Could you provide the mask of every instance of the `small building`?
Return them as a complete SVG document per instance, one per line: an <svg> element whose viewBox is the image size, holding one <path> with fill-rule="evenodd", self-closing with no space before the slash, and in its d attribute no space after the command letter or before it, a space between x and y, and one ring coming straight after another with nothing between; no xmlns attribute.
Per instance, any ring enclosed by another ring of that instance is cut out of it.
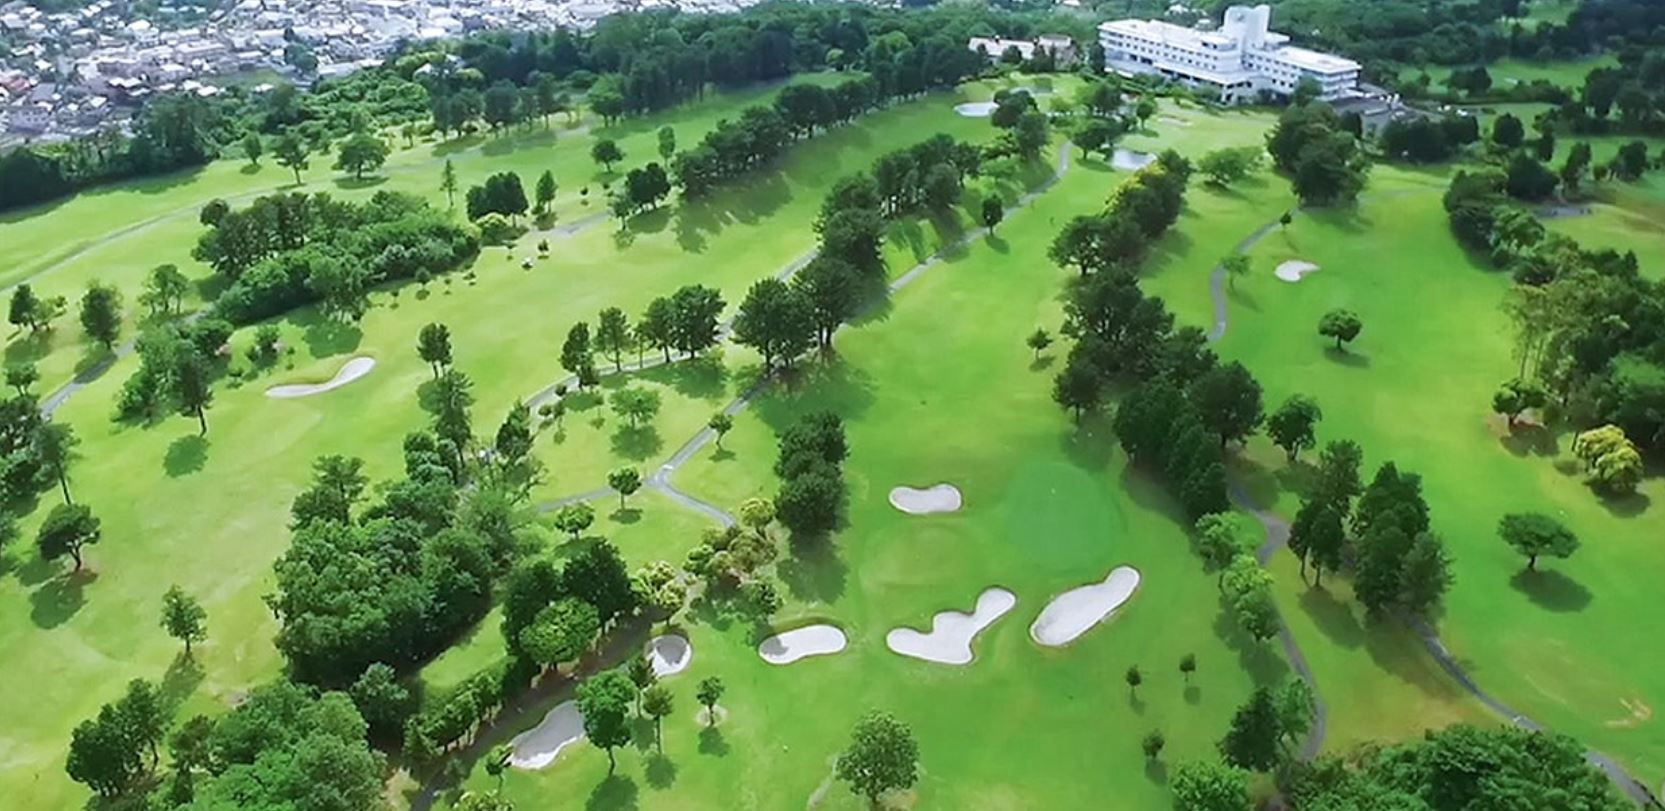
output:
<svg viewBox="0 0 1665 811"><path fill-rule="evenodd" d="M999 62L1009 49L1015 49L1024 61L1030 61L1041 49L1051 54L1059 67L1067 67L1074 63L1078 56L1074 41L1065 34L1045 34L1033 40L1018 40L993 37L973 37L968 40L968 49L982 54L991 62Z"/></svg>
<svg viewBox="0 0 1665 811"><path fill-rule="evenodd" d="M1219 30L1207 32L1155 20L1127 19L1103 23L1099 27L1100 42L1105 53L1105 69L1126 75L1155 74L1191 85L1213 87L1225 104L1254 100L1264 92L1287 97L1302 79L1310 78L1319 84L1321 100L1331 101L1356 96L1360 64L1343 57L1289 45L1289 36L1269 30L1270 6L1228 7Z"/></svg>

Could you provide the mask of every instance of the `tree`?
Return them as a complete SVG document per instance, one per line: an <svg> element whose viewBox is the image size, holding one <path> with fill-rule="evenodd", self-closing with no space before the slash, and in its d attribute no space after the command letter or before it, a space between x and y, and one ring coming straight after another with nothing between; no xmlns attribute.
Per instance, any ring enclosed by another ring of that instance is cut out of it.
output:
<svg viewBox="0 0 1665 811"><path fill-rule="evenodd" d="M1294 106L1305 106L1318 99L1322 94L1323 90L1317 81L1310 76L1303 75L1296 83L1290 95L1290 103Z"/></svg>
<svg viewBox="0 0 1665 811"><path fill-rule="evenodd" d="M258 133L250 131L240 140L240 147L244 156L252 166L258 167L260 158L264 151L264 144Z"/></svg>
<svg viewBox="0 0 1665 811"><path fill-rule="evenodd" d="M607 478L609 487L618 492L620 499L620 509L623 510L625 506L625 501L628 496L639 490L642 484L642 478L638 470L633 467L624 467L610 472Z"/></svg>
<svg viewBox="0 0 1665 811"><path fill-rule="evenodd" d="M500 794L502 789L503 776L509 766L512 755L512 748L506 744L500 744L493 747L485 753L483 766L488 776L496 780L495 794Z"/></svg>
<svg viewBox="0 0 1665 811"><path fill-rule="evenodd" d="M310 150L304 140L297 134L291 131L286 131L279 138L273 150L274 159L278 164L291 170L294 174L296 186L301 183L301 173L309 167Z"/></svg>
<svg viewBox="0 0 1665 811"><path fill-rule="evenodd" d="M714 432L716 439L716 446L720 448L724 436L733 426L733 417L725 412L718 412L708 420L707 427Z"/></svg>
<svg viewBox="0 0 1665 811"><path fill-rule="evenodd" d="M835 772L838 778L850 784L853 791L866 798L871 807L878 808L880 797L887 792L910 787L917 781L918 749L910 729L890 714L875 710L870 712L856 724L849 747L837 758Z"/></svg>
<svg viewBox="0 0 1665 811"><path fill-rule="evenodd" d="M1227 187L1259 169L1264 153L1260 147L1219 148L1205 154L1198 160L1197 168L1208 180L1210 184L1223 188Z"/></svg>
<svg viewBox="0 0 1665 811"><path fill-rule="evenodd" d="M677 144L675 130L668 125L659 129L657 133L657 139L658 153L663 160L669 161L676 152Z"/></svg>
<svg viewBox="0 0 1665 811"><path fill-rule="evenodd" d="M615 391L609 398L609 403L615 413L626 420L631 428L638 427L643 420L651 420L660 408L661 397L657 391L635 386L628 386Z"/></svg>
<svg viewBox="0 0 1665 811"><path fill-rule="evenodd" d="M665 685L654 685L645 690L642 702L642 711L654 722L656 746L662 754L662 726L663 718L671 714L674 710L674 702L672 692Z"/></svg>
<svg viewBox="0 0 1665 811"><path fill-rule="evenodd" d="M1251 269L1251 261L1247 254L1233 253L1223 258L1218 265L1225 270L1229 284L1234 288L1236 278L1247 275Z"/></svg>
<svg viewBox="0 0 1665 811"><path fill-rule="evenodd" d="M622 353L629 348L631 335L627 317L621 309L616 307L609 307L602 310L599 314L594 340L596 350L612 358L615 364L615 371L622 370Z"/></svg>
<svg viewBox="0 0 1665 811"><path fill-rule="evenodd" d="M829 532L837 527L846 496L844 483L837 469L827 464L814 464L810 468L784 480L774 500L777 515L782 524L799 535L816 535Z"/></svg>
<svg viewBox="0 0 1665 811"><path fill-rule="evenodd" d="M623 160L624 154L616 142L610 139L600 139L592 146L591 155L594 162L602 165L607 172L612 172L614 164Z"/></svg>
<svg viewBox="0 0 1665 811"><path fill-rule="evenodd" d="M142 292L138 299L139 304L147 308L152 317L177 312L182 305L183 299L189 288L189 280L174 264L164 264L156 267L147 275Z"/></svg>
<svg viewBox="0 0 1665 811"><path fill-rule="evenodd" d="M718 317L726 306L718 290L700 285L687 285L677 290L670 299L669 323L671 344L689 357L715 345L719 329Z"/></svg>
<svg viewBox="0 0 1665 811"><path fill-rule="evenodd" d="M54 506L40 526L37 535L37 547L42 558L51 562L67 554L75 561L74 571L79 572L84 564L82 551L85 546L97 543L101 537L101 522L86 506L66 503Z"/></svg>
<svg viewBox="0 0 1665 811"><path fill-rule="evenodd" d="M1326 568L1333 570L1339 568L1346 539L1343 517L1344 503L1340 507L1331 499L1320 497L1303 502L1292 525L1288 545L1301 562L1301 577L1305 577L1309 561L1315 569L1314 586L1321 585L1321 572Z"/></svg>
<svg viewBox="0 0 1665 811"><path fill-rule="evenodd" d="M1279 727L1282 737L1293 745L1308 733L1313 719L1315 698L1311 685L1304 679L1298 677L1289 679L1278 689L1275 699Z"/></svg>
<svg viewBox="0 0 1665 811"><path fill-rule="evenodd" d="M1574 439L1573 454L1584 462L1592 484L1611 493L1622 495L1632 493L1640 482L1642 471L1642 461L1638 448L1618 426L1609 424L1578 434Z"/></svg>
<svg viewBox="0 0 1665 811"><path fill-rule="evenodd" d="M1524 140L1525 130L1522 120L1510 113L1505 113L1494 120L1492 131L1492 140L1496 145L1508 149L1514 149L1520 147Z"/></svg>
<svg viewBox="0 0 1665 811"><path fill-rule="evenodd" d="M1175 811L1250 811L1250 802L1247 774L1240 769L1214 762L1181 763L1172 779L1173 802Z"/></svg>
<svg viewBox="0 0 1665 811"><path fill-rule="evenodd" d="M66 423L48 422L36 428L31 441L31 448L35 457L40 463L43 470L53 476L60 485L65 504L73 504L67 482L67 470L70 463L80 455L74 450L80 443L71 426Z"/></svg>
<svg viewBox="0 0 1665 811"><path fill-rule="evenodd" d="M378 662L368 666L354 682L348 691L353 703L365 720L372 735L379 738L395 739L407 720L417 708L417 697L399 681L397 672L389 665Z"/></svg>
<svg viewBox="0 0 1665 811"><path fill-rule="evenodd" d="M1543 554L1566 559L1579 547L1579 540L1574 534L1556 519L1542 513L1530 512L1526 513L1507 514L1500 520L1498 532L1504 541L1528 558L1528 571L1535 571L1537 558Z"/></svg>
<svg viewBox="0 0 1665 811"><path fill-rule="evenodd" d="M362 179L365 172L380 168L385 163L390 151L388 143L368 132L358 132L349 136L338 145L335 168L351 172L355 180Z"/></svg>
<svg viewBox="0 0 1665 811"><path fill-rule="evenodd" d="M1096 367L1090 363L1078 360L1073 356L1054 380L1053 399L1059 405L1072 411L1077 423L1085 412L1095 409L1102 401L1104 382L1102 375Z"/></svg>
<svg viewBox="0 0 1665 811"><path fill-rule="evenodd" d="M1043 328L1037 328L1034 332L1029 335L1025 342L1026 346L1033 350L1035 360L1039 360L1040 353L1052 344L1053 340L1048 331Z"/></svg>
<svg viewBox="0 0 1665 811"><path fill-rule="evenodd" d="M792 284L807 302L811 321L814 327L817 341L823 349L830 347L836 329L855 315L861 300L861 291L858 271L848 263L837 258L817 256L794 276Z"/></svg>
<svg viewBox="0 0 1665 811"><path fill-rule="evenodd" d="M637 323L634 329L638 346L660 349L664 354L664 358L667 363L671 360L670 351L674 345L675 325L675 306L670 298L661 297L653 299Z"/></svg>
<svg viewBox="0 0 1665 811"><path fill-rule="evenodd" d="M454 208L454 196L459 187L457 176L452 160L447 158L443 166L440 186L440 190L444 192L447 198L448 208Z"/></svg>
<svg viewBox="0 0 1665 811"><path fill-rule="evenodd" d="M197 600L184 592L179 586L173 585L164 593L160 625L170 636L183 642L187 657L191 656L193 643L204 639L206 635L205 623L206 612Z"/></svg>
<svg viewBox="0 0 1665 811"><path fill-rule="evenodd" d="M560 355L560 364L568 373L576 374L589 362L592 351L590 343L590 331L587 323L581 321L571 327L563 343Z"/></svg>
<svg viewBox="0 0 1665 811"><path fill-rule="evenodd" d="M1559 177L1542 163L1530 155L1520 151L1506 165L1505 189L1510 196L1520 200L1535 201L1545 199L1554 193Z"/></svg>
<svg viewBox="0 0 1665 811"><path fill-rule="evenodd" d="M144 771L141 749L134 740L125 718L115 706L105 705L96 718L83 721L73 731L67 754L66 772L72 779L85 785L104 797L114 797L126 791Z"/></svg>
<svg viewBox="0 0 1665 811"><path fill-rule="evenodd" d="M115 288L95 281L88 288L81 300L79 316L85 335L104 346L107 351L111 350L119 336L123 318L121 310L122 294Z"/></svg>
<svg viewBox="0 0 1665 811"><path fill-rule="evenodd" d="M556 513L554 521L556 528L569 534L573 540L577 540L581 533L586 530L592 525L594 518L594 510L588 504L580 502L561 507Z"/></svg>
<svg viewBox="0 0 1665 811"><path fill-rule="evenodd" d="M596 607L578 597L564 597L539 610L530 624L520 630L518 640L521 648L533 661L551 668L565 662L575 661L591 648L599 635L601 623Z"/></svg>
<svg viewBox="0 0 1665 811"><path fill-rule="evenodd" d="M735 342L753 348L762 355L765 373L773 368L777 360L790 369L792 359L810 348L815 342L817 331L810 304L801 291L776 278L770 277L754 283L743 300L734 321Z"/></svg>
<svg viewBox="0 0 1665 811"><path fill-rule="evenodd" d="M535 200L534 213L543 214L548 212L557 192L557 183L551 170L545 170L537 179L535 187Z"/></svg>
<svg viewBox="0 0 1665 811"><path fill-rule="evenodd" d="M1232 719L1229 730L1219 743L1219 750L1227 763L1242 768L1265 772L1278 764L1280 752L1279 745L1282 733L1273 693L1267 687L1258 687L1244 705L1237 710Z"/></svg>
<svg viewBox="0 0 1665 811"><path fill-rule="evenodd" d="M202 353L194 348L188 348L179 353L173 377L180 413L185 416L195 416L199 422L199 437L207 434L206 412L213 402L213 393L209 361Z"/></svg>
<svg viewBox="0 0 1665 811"><path fill-rule="evenodd" d="M1187 653L1181 659L1179 665L1179 669L1186 682L1189 683L1191 677L1195 672L1197 668L1197 661L1195 655L1191 653Z"/></svg>
<svg viewBox="0 0 1665 811"><path fill-rule="evenodd" d="M38 367L32 363L22 363L14 365L7 366L5 370L5 384L17 391L19 397L27 397L32 386L38 382L40 378Z"/></svg>
<svg viewBox="0 0 1665 811"><path fill-rule="evenodd" d="M1494 411L1505 415L1511 428L1515 425L1521 413L1531 409L1544 407L1548 401L1548 393L1543 385L1532 379L1516 378L1503 384L1493 396L1492 405Z"/></svg>
<svg viewBox="0 0 1665 811"><path fill-rule="evenodd" d="M1227 365L1214 367L1193 381L1190 390L1190 398L1207 430L1219 436L1222 446L1231 441L1242 441L1255 432L1263 418L1263 411L1260 385L1241 363L1233 362Z"/></svg>
<svg viewBox="0 0 1665 811"><path fill-rule="evenodd" d="M617 768L613 750L630 742L630 731L626 716L636 689L628 678L617 670L608 670L590 677L579 684L576 693L578 708L582 715L585 734L592 744L606 750L609 760L609 776Z"/></svg>
<svg viewBox="0 0 1665 811"><path fill-rule="evenodd" d="M1292 395L1267 420L1268 435L1276 445L1285 450L1290 463L1296 461L1300 452L1316 446L1315 425L1322 417L1322 411L1313 399L1300 395Z"/></svg>
<svg viewBox="0 0 1665 811"><path fill-rule="evenodd" d="M1354 340L1362 329L1362 320L1351 311L1343 309L1335 309L1324 314L1320 320L1318 331L1321 336L1335 338L1335 350L1345 351L1343 344Z"/></svg>
<svg viewBox="0 0 1665 811"><path fill-rule="evenodd" d="M1004 219L1004 207L999 197L991 194L983 199L981 206L981 221L992 235L997 227Z"/></svg>
<svg viewBox="0 0 1665 811"><path fill-rule="evenodd" d="M1156 760L1165 746L1165 736L1158 730L1154 730L1142 737L1141 746L1147 760Z"/></svg>
<svg viewBox="0 0 1665 811"><path fill-rule="evenodd" d="M441 374L452 362L452 348L448 327L442 323L434 322L424 325L419 332L417 349L420 359L430 365L434 377L437 381Z"/></svg>
<svg viewBox="0 0 1665 811"><path fill-rule="evenodd" d="M1398 576L1398 605L1413 616L1428 617L1441 602L1453 579L1450 569L1450 560L1439 537L1429 532L1422 532L1415 537L1402 559Z"/></svg>
<svg viewBox="0 0 1665 811"><path fill-rule="evenodd" d="M725 693L725 686L720 677L712 676L703 679L696 685L696 700L706 708L707 720L707 727L714 725L716 720L714 709L717 703Z"/></svg>
<svg viewBox="0 0 1665 811"><path fill-rule="evenodd" d="M1129 667L1124 675L1124 679L1130 688L1130 693L1136 697L1138 688L1142 683L1143 679L1142 674L1138 667L1135 665Z"/></svg>

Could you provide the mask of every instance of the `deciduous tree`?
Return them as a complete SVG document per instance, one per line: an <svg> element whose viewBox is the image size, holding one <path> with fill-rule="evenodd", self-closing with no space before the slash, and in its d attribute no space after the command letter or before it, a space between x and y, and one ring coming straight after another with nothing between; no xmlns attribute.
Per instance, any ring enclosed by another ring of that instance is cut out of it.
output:
<svg viewBox="0 0 1665 811"><path fill-rule="evenodd" d="M872 711L858 722L853 732L851 743L838 758L835 767L837 776L849 784L854 792L866 798L871 807L877 808L881 796L888 792L911 787L917 779L918 761L918 748L910 729L892 715L879 711Z"/></svg>

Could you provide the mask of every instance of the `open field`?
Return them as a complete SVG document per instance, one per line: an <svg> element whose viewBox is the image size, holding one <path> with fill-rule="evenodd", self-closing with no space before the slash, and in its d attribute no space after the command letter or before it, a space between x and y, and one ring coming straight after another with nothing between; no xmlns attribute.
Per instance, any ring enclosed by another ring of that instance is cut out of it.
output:
<svg viewBox="0 0 1665 811"><path fill-rule="evenodd" d="M1586 76L1592 68L1617 66L1617 58L1609 53L1586 59L1539 61L1508 57L1485 65L1493 80L1493 88L1505 90L1516 84L1543 80L1572 91L1582 88ZM1409 69L1400 73L1401 80L1409 81L1425 71L1431 77L1431 88L1442 88L1446 79L1452 73L1453 67L1430 65L1423 69Z"/></svg>

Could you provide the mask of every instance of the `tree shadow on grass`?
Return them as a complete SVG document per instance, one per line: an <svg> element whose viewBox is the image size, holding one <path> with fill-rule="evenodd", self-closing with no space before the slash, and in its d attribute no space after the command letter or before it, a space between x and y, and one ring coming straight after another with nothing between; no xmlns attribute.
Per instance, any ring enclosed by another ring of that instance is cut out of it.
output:
<svg viewBox="0 0 1665 811"><path fill-rule="evenodd" d="M35 586L59 574L61 568L54 562L45 559L31 552L26 555L26 562L16 568L15 572L20 583L26 587ZM17 514L29 514L21 511Z"/></svg>
<svg viewBox="0 0 1665 811"><path fill-rule="evenodd" d="M1217 637L1236 654L1240 665L1257 686L1270 686L1279 684L1290 674L1290 668L1277 648L1275 640L1258 640L1251 638L1239 625L1223 594L1218 596L1218 607L1214 624L1214 630Z"/></svg>
<svg viewBox="0 0 1665 811"><path fill-rule="evenodd" d="M713 399L727 394L730 373L722 358L716 353L699 355L694 358L652 368L638 376L646 380L669 385L682 395L697 399Z"/></svg>
<svg viewBox="0 0 1665 811"><path fill-rule="evenodd" d="M829 539L825 538L802 539L794 537L790 545L790 554L777 565L778 574L794 598L805 601L834 602L844 594L848 577L848 568Z"/></svg>
<svg viewBox="0 0 1665 811"><path fill-rule="evenodd" d="M1078 422L1073 422L1070 429L1060 434L1060 445L1067 458L1078 467L1090 471L1102 471L1107 468L1118 449L1115 436L1106 414L1099 412L1085 414Z"/></svg>
<svg viewBox="0 0 1665 811"><path fill-rule="evenodd" d="M1199 687L1193 684L1189 684L1184 687L1183 696L1186 703L1194 706L1200 702L1201 696L1201 691Z"/></svg>
<svg viewBox="0 0 1665 811"><path fill-rule="evenodd" d="M291 319L294 324L302 328L304 340L312 357L323 358L354 351L362 344L363 330L356 324L327 317L315 310L306 310Z"/></svg>
<svg viewBox="0 0 1665 811"><path fill-rule="evenodd" d="M198 472L204 467L210 442L206 437L195 434L189 434L175 439L169 446L164 458L164 470L169 477L176 478Z"/></svg>
<svg viewBox="0 0 1665 811"><path fill-rule="evenodd" d="M698 751L702 754L715 757L726 757L729 753L731 748L719 728L712 726L707 726L699 732Z"/></svg>
<svg viewBox="0 0 1665 811"><path fill-rule="evenodd" d="M1505 426L1507 432L1499 437L1499 442L1509 452L1518 457L1533 455L1552 457L1560 455L1560 445L1556 433L1539 424L1518 422Z"/></svg>
<svg viewBox="0 0 1665 811"><path fill-rule="evenodd" d="M1356 649L1366 642L1366 628L1359 623L1350 605L1337 599L1327 590L1321 587L1309 587L1301 594L1298 601L1301 608L1325 637L1334 643L1348 649Z"/></svg>
<svg viewBox="0 0 1665 811"><path fill-rule="evenodd" d="M36 363L46 356L51 348L50 334L26 332L15 337L7 343L4 352L5 365L22 365Z"/></svg>
<svg viewBox="0 0 1665 811"><path fill-rule="evenodd" d="M647 782L652 788L662 790L670 787L675 782L677 775L677 766L664 754L656 752L647 759L644 771Z"/></svg>
<svg viewBox="0 0 1665 811"><path fill-rule="evenodd" d="M1529 598L1532 602L1544 609L1560 613L1580 611L1588 606L1593 597L1589 589L1558 570L1525 570L1516 573L1510 580L1511 587Z"/></svg>
<svg viewBox="0 0 1665 811"><path fill-rule="evenodd" d="M638 808L638 790L634 781L622 775L614 774L606 778L594 788L587 799L585 806L587 811L622 811Z"/></svg>
<svg viewBox="0 0 1665 811"><path fill-rule="evenodd" d="M1333 362L1352 368L1369 368L1371 361L1368 356L1344 349L1338 349L1331 345L1324 349L1325 356Z"/></svg>
<svg viewBox="0 0 1665 811"><path fill-rule="evenodd" d="M1649 496L1643 493L1636 492L1624 495L1614 495L1602 494L1599 501L1605 509L1614 516L1622 518L1631 518L1645 513L1651 505L1651 500Z"/></svg>
<svg viewBox="0 0 1665 811"><path fill-rule="evenodd" d="M1052 354L1046 354L1038 357L1034 357L1028 365L1029 370L1037 372L1046 370L1053 366L1056 360L1056 356Z"/></svg>
<svg viewBox="0 0 1665 811"><path fill-rule="evenodd" d="M642 512L639 508L631 507L623 507L612 511L609 515L610 519L616 523L624 525L636 524L641 520Z"/></svg>
<svg viewBox="0 0 1665 811"><path fill-rule="evenodd" d="M97 579L97 574L84 569L80 572L66 573L48 580L33 591L30 595L31 608L30 617L36 626L42 629L55 628L73 617L85 604L84 588Z"/></svg>
<svg viewBox="0 0 1665 811"><path fill-rule="evenodd" d="M1166 764L1159 759L1146 758L1144 772L1147 779L1159 786L1165 786L1168 781L1168 770Z"/></svg>
<svg viewBox="0 0 1665 811"><path fill-rule="evenodd" d="M652 425L634 426L621 426L611 436L611 446L613 453L623 458L639 462L654 456L663 448L664 442L656 427Z"/></svg>
<svg viewBox="0 0 1665 811"><path fill-rule="evenodd" d="M200 685L205 675L205 670L195 658L180 651L167 669L159 686L159 696L166 715L171 716Z"/></svg>

